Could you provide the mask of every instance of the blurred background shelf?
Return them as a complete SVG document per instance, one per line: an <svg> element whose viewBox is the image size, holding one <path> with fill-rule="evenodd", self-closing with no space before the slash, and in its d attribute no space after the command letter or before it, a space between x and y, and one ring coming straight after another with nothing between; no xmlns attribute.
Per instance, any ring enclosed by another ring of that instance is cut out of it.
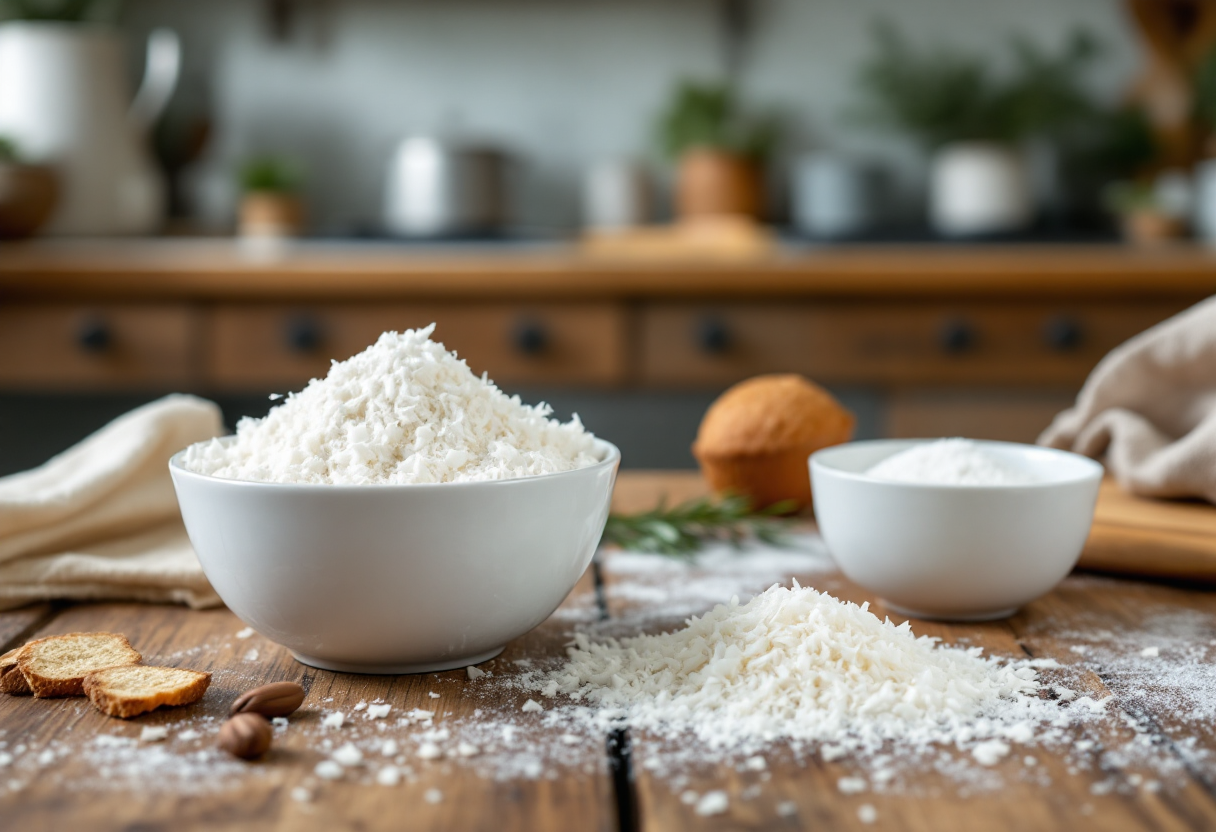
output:
<svg viewBox="0 0 1216 832"><path fill-rule="evenodd" d="M593 429L620 440L630 467L685 467L693 464L687 449L705 405L730 383L763 372L799 372L825 383L858 413L861 436L953 434L1030 441L1073 396L1098 359L1118 343L1216 291L1216 255L1190 247L1146 251L1117 246L786 249L750 262L618 262L582 256L573 247L556 245L543 249L432 248L294 243L267 255L227 241L156 241L141 242L41 242L0 247L0 429L37 419L26 449L6 456L13 468L46 455L120 408L166 391L188 391L219 399L230 419L266 412L269 393L294 390L375 339L381 331L439 323L437 336L509 390L552 402L562 415L576 410Z"/></svg>

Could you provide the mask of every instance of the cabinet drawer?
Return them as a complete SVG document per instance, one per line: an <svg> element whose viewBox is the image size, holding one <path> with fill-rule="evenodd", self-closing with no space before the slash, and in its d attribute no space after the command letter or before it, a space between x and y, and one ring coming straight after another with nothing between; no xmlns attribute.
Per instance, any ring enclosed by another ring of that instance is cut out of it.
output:
<svg viewBox="0 0 1216 832"><path fill-rule="evenodd" d="M196 316L188 307L172 305L97 306L44 304L7 304L0 307L0 384L17 389L123 389L185 387L193 380Z"/></svg>
<svg viewBox="0 0 1216 832"><path fill-rule="evenodd" d="M721 386L758 373L799 372L823 382L839 384L998 384L1079 385L1101 357L1124 340L1181 310L1182 304L1120 304L1079 306L987 302L967 305L923 304L766 304L725 306L655 305L642 311L642 380L650 385Z"/></svg>
<svg viewBox="0 0 1216 832"><path fill-rule="evenodd" d="M294 389L327 372L331 359L344 360L373 343L382 332L438 324L434 337L467 361L475 373L487 372L494 381L506 385L612 385L624 380L626 365L624 311L610 304L470 305L421 305L359 305L310 308L278 306L236 306L215 308L210 314L207 329L206 377L212 385L248 389Z"/></svg>

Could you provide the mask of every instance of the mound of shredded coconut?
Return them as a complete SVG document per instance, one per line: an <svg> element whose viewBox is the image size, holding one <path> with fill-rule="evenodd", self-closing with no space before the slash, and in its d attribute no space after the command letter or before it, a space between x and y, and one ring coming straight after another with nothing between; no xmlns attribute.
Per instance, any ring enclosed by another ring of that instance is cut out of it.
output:
<svg viewBox="0 0 1216 832"><path fill-rule="evenodd" d="M190 447L183 461L188 470L224 478L265 482L329 484L404 484L499 480L562 472L596 463L593 435L585 430L576 415L567 424L551 419L548 405L529 406L503 392L484 376L476 377L465 362L430 338L435 324L423 329L384 333L373 346L345 361L333 363L325 379L314 379L262 419L242 418L234 438L214 440Z"/></svg>
<svg viewBox="0 0 1216 832"><path fill-rule="evenodd" d="M867 475L891 481L943 485L971 485L976 486L1028 484L1039 481L1026 471L1011 464L979 443L963 438L950 438L919 444L885 459L866 470Z"/></svg>
<svg viewBox="0 0 1216 832"><path fill-rule="evenodd" d="M1041 697L1033 661L1019 665L983 658L979 647L965 650L938 645L936 639L915 636L906 622L900 626L878 619L868 609L795 584L792 589L776 585L742 605L737 598L672 632L595 642L578 632L564 667L547 675L544 692L589 703L599 719L669 735L690 731L713 747L742 747L750 740L786 739L837 744L847 748L874 749L889 739L916 744L947 743L964 747L983 740L1005 738L1025 742L1034 739L1036 725L1057 720L1069 707L1080 715L1101 704L1085 697L1066 704ZM982 749L990 758L999 748L990 744Z"/></svg>

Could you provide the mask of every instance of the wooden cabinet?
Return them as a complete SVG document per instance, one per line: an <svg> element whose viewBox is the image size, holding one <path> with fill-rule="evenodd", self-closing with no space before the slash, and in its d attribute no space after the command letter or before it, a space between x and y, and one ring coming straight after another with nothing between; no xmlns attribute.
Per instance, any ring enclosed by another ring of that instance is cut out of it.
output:
<svg viewBox="0 0 1216 832"><path fill-rule="evenodd" d="M366 348L384 331L438 324L434 337L459 353L476 373L486 372L499 384L514 386L607 386L623 383L627 377L626 315L616 304L435 304L363 304L298 307L282 305L222 305L208 313L205 337L205 378L209 386L225 389L297 389L311 378L325 375L331 359L342 360Z"/></svg>
<svg viewBox="0 0 1216 832"><path fill-rule="evenodd" d="M1005 385L1078 386L1101 357L1124 340L1184 308L1185 304L1166 302L1070 305L1045 303L990 301L958 304L931 302L708 304L657 304L643 309L640 322L641 344L640 381L649 386L719 387L761 372L798 372L828 384L917 385Z"/></svg>
<svg viewBox="0 0 1216 832"><path fill-rule="evenodd" d="M187 306L168 304L82 305L16 303L0 305L0 385L12 390L89 390L188 389L196 380L195 359L198 343L198 314Z"/></svg>

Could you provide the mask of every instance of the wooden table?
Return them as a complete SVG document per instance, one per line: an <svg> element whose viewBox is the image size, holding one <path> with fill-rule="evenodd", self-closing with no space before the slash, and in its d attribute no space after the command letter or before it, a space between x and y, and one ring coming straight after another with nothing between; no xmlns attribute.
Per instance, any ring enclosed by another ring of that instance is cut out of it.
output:
<svg viewBox="0 0 1216 832"><path fill-rule="evenodd" d="M1113 691L1122 717L1089 732L1067 753L1021 748L984 774L998 778L996 787L964 786L927 770L902 778L899 788L845 795L837 780L858 773L851 759L800 758L779 746L768 752L766 770L692 760L682 772L654 773L646 761L673 750L646 734L608 737L576 734L519 710L531 695L508 684L527 669L557 660L573 627L645 620L647 628L676 626L685 609L639 589L684 588L713 575L692 566L678 576L631 577L609 561L591 569L555 616L485 666L494 676L470 682L464 671L397 677L347 676L304 667L260 635L237 634L244 626L226 610L192 611L176 607L123 604L41 605L0 615L0 649L38 635L85 630L125 632L148 660L214 671L213 687L196 707L164 710L127 722L105 718L81 700L0 699L0 828L16 830L203 829L740 829L1188 829L1216 829L1216 733L1211 724L1184 723L1152 693L1153 680L1128 680L1117 662L1102 664L1102 637L1161 639L1164 666L1179 673L1173 646L1192 643L1201 653L1216 635L1216 596L1196 589L1080 574L1006 622L960 625L914 622L916 632L977 645L997 655L1050 657L1081 672L1084 692L1099 698ZM243 764L211 750L219 721L236 694L264 681L299 680L309 695L264 761ZM353 739L363 747L384 737L398 740L408 774L398 786L377 785L374 771L393 760L374 753L336 782L317 778L313 768L336 746ZM679 499L702 489L693 474L623 474L616 498L619 509L647 507L663 492ZM422 733L449 728L453 736L440 742L451 751L458 736L480 743L477 755L423 761L413 752ZM799 574L800 581L853 601L874 600L832 570ZM723 788L731 797L727 812L703 818L682 797ZM389 719L371 720L355 705L380 699L393 705ZM171 736L160 742L139 742L143 726L168 726ZM395 719L415 708L436 711L433 719L402 726ZM1110 755L1130 742L1149 750L1125 761ZM336 729L321 726L323 714L341 710L348 724ZM1211 662L1194 660L1186 672L1202 683ZM509 743L502 738L505 714L516 727Z"/></svg>

